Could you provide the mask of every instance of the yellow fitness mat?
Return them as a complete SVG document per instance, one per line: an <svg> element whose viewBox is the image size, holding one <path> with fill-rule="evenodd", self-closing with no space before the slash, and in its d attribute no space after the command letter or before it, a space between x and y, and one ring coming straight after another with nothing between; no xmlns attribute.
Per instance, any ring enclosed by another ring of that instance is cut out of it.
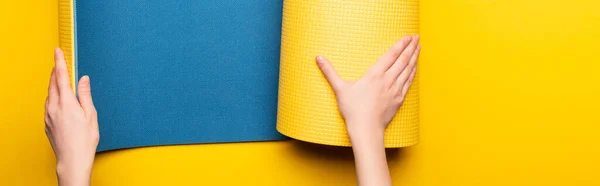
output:
<svg viewBox="0 0 600 186"><path fill-rule="evenodd" d="M287 136L304 141L337 146L351 146L342 117L338 111L335 96L327 81L315 64L315 55L322 55L328 58L340 76L346 80L358 80L368 68L394 43L404 35L419 33L419 0L388 0L376 1L354 0L284 0L283 17L277 123L277 130ZM419 137L419 84L418 73L403 105L387 129L385 135L385 147L401 147L408 146L418 143Z"/></svg>
<svg viewBox="0 0 600 186"><path fill-rule="evenodd" d="M154 2L141 5L130 1L106 0L101 5L90 0L59 0L59 40L67 58L73 87L82 75L89 75L94 83L94 100L99 113L100 131L103 138L98 147L99 151L147 146L183 144L278 140L286 139L282 134L300 140L314 143L339 146L350 146L344 122L338 111L334 94L315 62L315 55L327 56L341 77L347 80L357 80L390 47L403 36L419 33L419 0L290 0L278 1L261 0L245 1L225 0L218 3L200 1ZM419 83L417 74L402 107L385 132L385 146L389 148L409 146L417 143L419 138Z"/></svg>

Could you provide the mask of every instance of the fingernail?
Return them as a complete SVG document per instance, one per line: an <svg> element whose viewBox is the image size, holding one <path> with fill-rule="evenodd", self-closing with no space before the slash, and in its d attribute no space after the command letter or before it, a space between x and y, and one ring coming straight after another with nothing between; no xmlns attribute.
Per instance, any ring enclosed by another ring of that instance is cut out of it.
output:
<svg viewBox="0 0 600 186"><path fill-rule="evenodd" d="M414 36L417 41L420 37L418 34Z"/></svg>
<svg viewBox="0 0 600 186"><path fill-rule="evenodd" d="M85 83L89 83L89 76L85 75L81 78L81 82L82 81Z"/></svg>
<svg viewBox="0 0 600 186"><path fill-rule="evenodd" d="M316 58L317 61L322 61L323 59L323 57L319 55L317 55Z"/></svg>
<svg viewBox="0 0 600 186"><path fill-rule="evenodd" d="M58 62L59 60L64 58L64 55L61 49L60 48L56 48L55 51L54 56L55 62Z"/></svg>

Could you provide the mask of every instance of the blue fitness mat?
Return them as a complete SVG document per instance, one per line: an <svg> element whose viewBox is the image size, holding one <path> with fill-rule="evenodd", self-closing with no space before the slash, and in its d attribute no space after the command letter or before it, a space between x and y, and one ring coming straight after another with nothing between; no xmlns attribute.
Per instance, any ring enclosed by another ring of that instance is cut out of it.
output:
<svg viewBox="0 0 600 186"><path fill-rule="evenodd" d="M90 75L93 97L98 113L101 138L98 151L145 146L180 144L280 140L286 138L276 131L276 116L281 26L282 0L204 0L200 1L174 0L167 1L159 0L75 0L76 66L77 76Z"/></svg>

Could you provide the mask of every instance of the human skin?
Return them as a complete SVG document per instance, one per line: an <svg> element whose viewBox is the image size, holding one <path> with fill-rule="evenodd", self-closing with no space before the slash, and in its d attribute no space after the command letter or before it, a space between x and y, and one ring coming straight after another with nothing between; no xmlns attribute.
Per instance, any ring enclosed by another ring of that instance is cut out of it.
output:
<svg viewBox="0 0 600 186"><path fill-rule="evenodd" d="M316 57L317 63L335 93L339 109L345 121L352 145L355 160L358 185L363 186L381 186L392 185L387 163L384 144L384 133L385 129L396 114L403 102L416 73L417 61L420 51L419 36L406 36L395 44L358 80L353 82L345 81L339 77L329 61L320 55Z"/></svg>
<svg viewBox="0 0 600 186"><path fill-rule="evenodd" d="M402 104L411 84L416 72L416 62L420 51L419 36L405 36L388 50L367 72L361 79L352 82L341 79L327 59L321 56L316 57L317 64L335 92L338 105L346 124L353 148L355 159L358 184L362 186L378 186L391 185L391 180L386 160L383 135L385 128L395 115ZM92 100L90 77L84 75L77 84L78 99L72 91L63 51L57 47L55 51L55 66L52 70L45 107L45 131L54 152L57 164L56 169L59 186L85 186L90 184L90 178L96 150L99 140L97 113Z"/></svg>

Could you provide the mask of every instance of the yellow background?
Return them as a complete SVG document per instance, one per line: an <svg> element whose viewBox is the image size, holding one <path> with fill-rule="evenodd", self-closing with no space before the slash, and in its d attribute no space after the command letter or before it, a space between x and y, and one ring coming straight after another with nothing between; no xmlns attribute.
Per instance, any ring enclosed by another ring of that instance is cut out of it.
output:
<svg viewBox="0 0 600 186"><path fill-rule="evenodd" d="M397 185L600 185L599 173L600 161L600 48L600 1L554 0L421 0L421 27L423 51L420 62L421 78L421 142L418 146L389 152L393 179ZM144 148L104 153L97 156L93 177L93 185L313 185L350 185L355 183L352 158L350 149L320 146L294 141L278 142L217 144ZM53 48L57 46L57 9L55 0L2 1L0 8L0 185L56 185L52 152L43 131L43 103L52 62Z"/></svg>

